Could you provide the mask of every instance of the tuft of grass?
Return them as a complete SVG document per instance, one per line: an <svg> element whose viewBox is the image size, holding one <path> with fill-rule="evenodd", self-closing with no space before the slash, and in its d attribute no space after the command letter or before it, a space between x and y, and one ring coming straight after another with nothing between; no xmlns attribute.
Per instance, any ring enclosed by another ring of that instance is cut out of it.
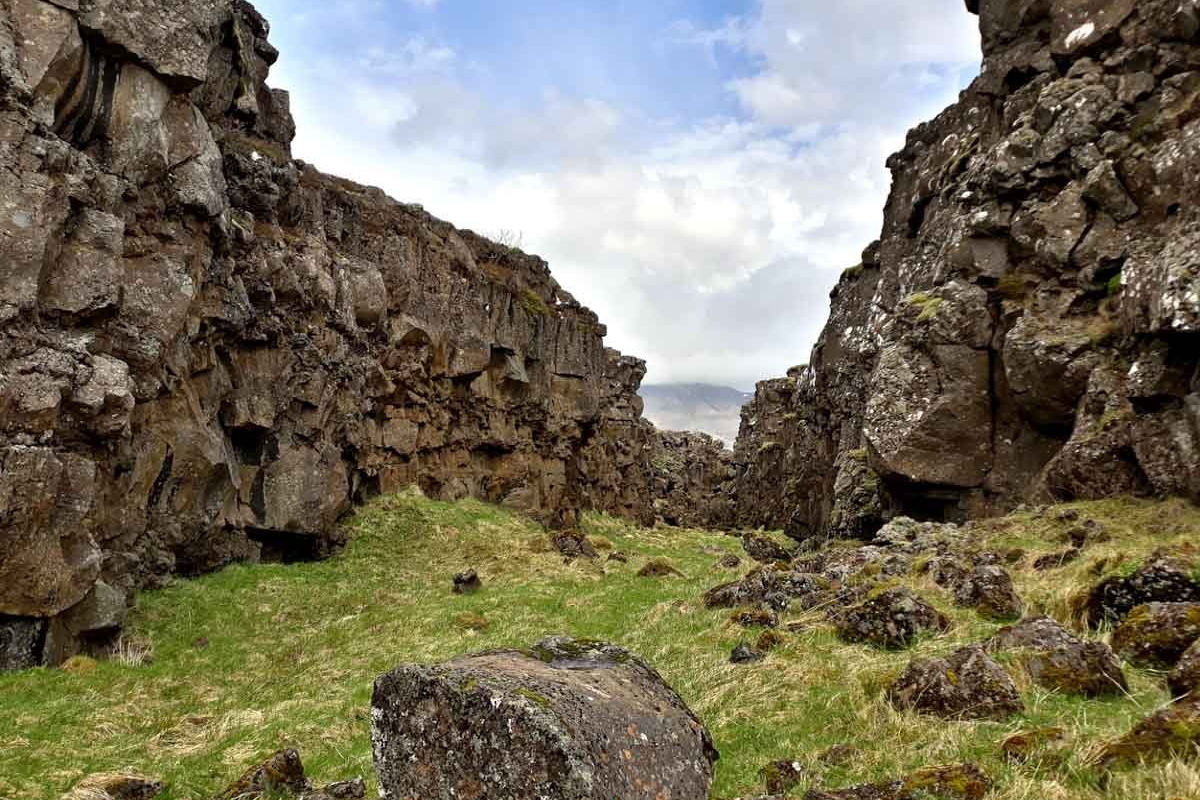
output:
<svg viewBox="0 0 1200 800"><path fill-rule="evenodd" d="M521 291L519 296L522 307L531 315L547 317L551 316L552 312L545 300L539 295L531 289L525 289Z"/></svg>
<svg viewBox="0 0 1200 800"><path fill-rule="evenodd" d="M905 653L841 643L819 609L784 614L781 645L764 662L744 667L728 664L728 653L745 633L729 623L729 611L704 609L703 591L729 578L713 566L715 554L740 552L739 540L717 533L667 528L639 529L607 516L588 515L583 533L607 539L638 563L665 559L683 574L669 580L645 580L630 569L607 569L592 562L567 564L546 548L547 534L532 522L475 501L436 503L412 493L380 498L349 521L352 540L343 555L317 564L240 566L140 596L128 637L153 649L153 660L101 660L90 673L45 669L0 677L0 796L54 800L89 773L133 771L165 778L164 800L200 800L215 796L255 761L282 747L298 748L315 783L372 775L369 706L373 678L403 663L429 663L496 647L524 648L551 633L616 642L649 660L707 724L721 753L713 797L761 794L761 769L774 760L799 760L813 778L793 791L889 780L932 765L975 761L995 780L994 800L1198 797L1200 769L1182 761L1112 775L1107 782L1087 763L1089 752L1168 700L1159 675L1130 669L1129 696L1092 700L1057 695L1020 681L1027 711L1007 722L949 722L896 711L886 701L886 689L913 657L939 656L992 635L1000 626L954 606L952 596L921 575L904 580L955 622L948 634L923 639ZM1143 561L1153 550L1200 539L1200 510L1182 501L1116 500L1070 506L1105 526L1111 540L1088 546L1085 557L1045 574L1014 569L1014 580L1034 613L1048 612L1067 622L1073 597L1123 565ZM1052 513L1027 512L971 526L981 546L1000 551L1021 547L1033 556L1056 551L1069 524ZM1018 764L1004 757L1000 744L1014 732L1061 726L1070 744L1059 762L1041 758ZM488 591L464 597L450 593L451 576L468 565L488 575ZM817 756L835 746L853 747L861 756L844 763L822 763Z"/></svg>

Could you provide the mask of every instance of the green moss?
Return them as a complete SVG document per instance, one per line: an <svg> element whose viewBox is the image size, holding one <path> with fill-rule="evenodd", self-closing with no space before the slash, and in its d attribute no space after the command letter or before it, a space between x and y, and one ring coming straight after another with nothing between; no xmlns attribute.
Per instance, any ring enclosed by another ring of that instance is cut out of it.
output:
<svg viewBox="0 0 1200 800"><path fill-rule="evenodd" d="M520 294L520 301L523 308L528 312L533 315L546 317L551 315L552 311L543 298L531 289L523 289Z"/></svg>
<svg viewBox="0 0 1200 800"><path fill-rule="evenodd" d="M759 452L761 454L782 448L780 444L774 441L768 441L760 446Z"/></svg>
<svg viewBox="0 0 1200 800"><path fill-rule="evenodd" d="M841 281L850 280L858 278L865 273L865 268L861 263L844 270L841 276Z"/></svg>
<svg viewBox="0 0 1200 800"><path fill-rule="evenodd" d="M544 708L550 707L550 700L542 695L524 688L518 688L517 693L538 705Z"/></svg>
<svg viewBox="0 0 1200 800"><path fill-rule="evenodd" d="M1123 273L1119 272L1108 280L1106 287L1107 295L1112 296L1117 294L1124 288Z"/></svg>
<svg viewBox="0 0 1200 800"><path fill-rule="evenodd" d="M906 304L918 308L920 311L917 318L917 322L926 322L935 318L945 303L945 299L923 292L919 292L911 295L904 300Z"/></svg>

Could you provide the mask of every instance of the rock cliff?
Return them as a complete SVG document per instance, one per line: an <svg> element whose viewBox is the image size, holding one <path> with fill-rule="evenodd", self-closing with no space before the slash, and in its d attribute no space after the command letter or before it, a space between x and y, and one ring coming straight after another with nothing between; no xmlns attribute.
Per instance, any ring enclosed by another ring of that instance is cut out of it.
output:
<svg viewBox="0 0 1200 800"><path fill-rule="evenodd" d="M1001 512L1027 500L1161 494L1200 498L1200 207L1196 203L1200 177L1200 16L1196 3L1156 0L968 0L968 9L980 17L984 54L983 73L951 108L911 132L905 148L888 162L894 177L882 235L833 291L831 318L807 366L787 381L764 383L744 418L739 446L739 514L744 524L785 525L794 537L870 535L886 518L958 519Z"/></svg>
<svg viewBox="0 0 1200 800"><path fill-rule="evenodd" d="M650 428L636 393L646 366L603 347L604 326L554 281L543 261L456 228L372 189L322 174L289 155L294 129L286 93L267 88L267 72L276 58L265 20L243 0L5 0L0 3L0 525L0 653L5 667L59 660L118 629L132 590L246 559L319 557L339 545L337 520L359 499L416 483L435 498L480 497L566 524L583 508L599 508L642 520L651 520Z"/></svg>

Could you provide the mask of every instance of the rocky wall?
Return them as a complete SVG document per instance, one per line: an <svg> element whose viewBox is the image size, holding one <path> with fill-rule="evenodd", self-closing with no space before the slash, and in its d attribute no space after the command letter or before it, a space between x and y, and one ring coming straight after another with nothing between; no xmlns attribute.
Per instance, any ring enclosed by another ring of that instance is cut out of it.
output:
<svg viewBox="0 0 1200 800"><path fill-rule="evenodd" d="M134 590L244 560L320 558L341 544L337 522L356 502L413 484L438 498L478 497L566 525L584 508L599 508L644 521L652 520L649 452L652 434L636 393L646 365L604 348L605 327L552 279L545 262L454 227L372 189L322 174L289 154L294 131L286 93L267 88L267 74L276 57L265 20L243 0L1 0L0 5L0 534L0 668L55 661L113 638Z"/></svg>

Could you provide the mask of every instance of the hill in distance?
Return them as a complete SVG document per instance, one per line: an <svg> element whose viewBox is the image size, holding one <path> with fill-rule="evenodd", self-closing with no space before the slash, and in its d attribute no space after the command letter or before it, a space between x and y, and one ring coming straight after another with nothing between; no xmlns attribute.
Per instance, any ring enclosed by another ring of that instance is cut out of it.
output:
<svg viewBox="0 0 1200 800"><path fill-rule="evenodd" d="M687 384L664 384L643 386L639 392L645 401L644 416L661 429L676 431L697 431L709 434L732 446L737 437L740 424L740 412L743 405L753 398L753 394L729 387L707 384L691 383Z"/></svg>

